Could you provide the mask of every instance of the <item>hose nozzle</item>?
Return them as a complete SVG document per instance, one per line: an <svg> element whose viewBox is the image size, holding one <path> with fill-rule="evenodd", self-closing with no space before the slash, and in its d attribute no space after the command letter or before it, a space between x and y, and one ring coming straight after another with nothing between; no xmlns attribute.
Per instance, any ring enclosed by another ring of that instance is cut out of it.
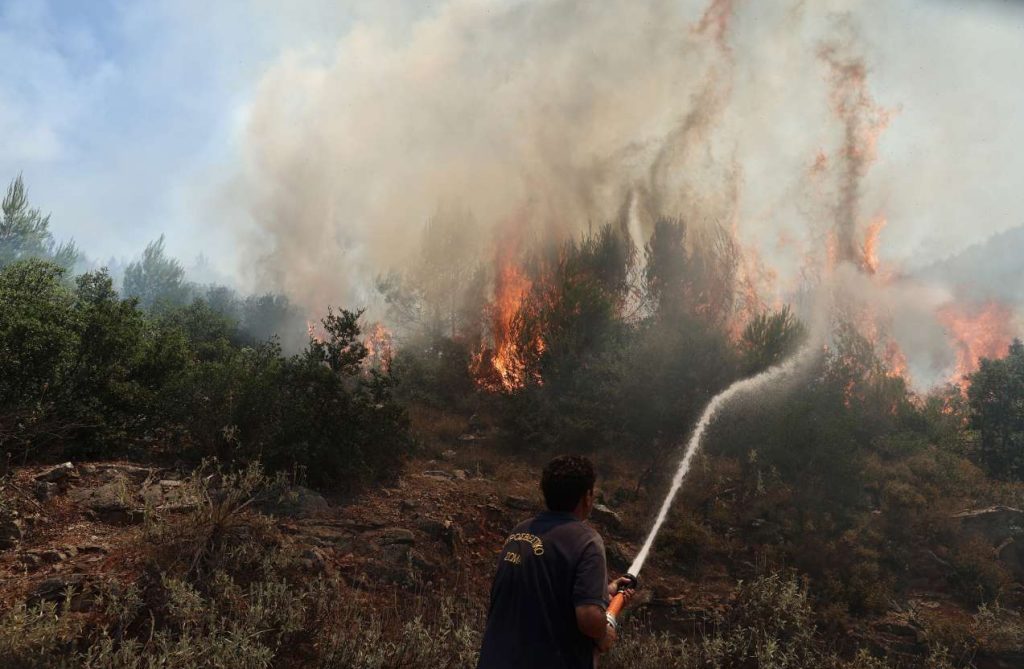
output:
<svg viewBox="0 0 1024 669"><path fill-rule="evenodd" d="M625 603L624 591L630 589L636 589L638 586L638 577L632 574L627 573L622 577L628 579L628 583L620 586L618 591L612 598L606 612L606 617L610 625L614 628L618 628L617 618L620 614Z"/></svg>

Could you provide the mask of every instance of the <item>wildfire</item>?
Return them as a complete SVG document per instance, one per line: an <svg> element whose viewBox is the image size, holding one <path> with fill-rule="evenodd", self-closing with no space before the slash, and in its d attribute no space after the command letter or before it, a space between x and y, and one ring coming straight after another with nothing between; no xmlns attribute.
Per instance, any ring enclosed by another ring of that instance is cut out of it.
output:
<svg viewBox="0 0 1024 669"><path fill-rule="evenodd" d="M1004 355L1014 336L1013 313L1010 308L997 302L989 302L979 306L971 307L955 304L949 304L938 311L939 320L946 326L949 337L955 348L957 360L955 372L950 381L963 383L965 377L978 369L980 359L984 357L996 357Z"/></svg>
<svg viewBox="0 0 1024 669"><path fill-rule="evenodd" d="M896 377L900 377L909 380L908 362L906 356L900 346L894 340L890 339L885 346L883 353L883 357L890 375Z"/></svg>
<svg viewBox="0 0 1024 669"><path fill-rule="evenodd" d="M482 347L471 362L471 371L481 387L496 391L512 391L523 387L530 378L529 361L535 359L545 351L545 343L539 333L529 337L526 332L525 306L534 286L532 281L515 261L507 257L501 263L495 282L495 297L488 310L493 347Z"/></svg>
<svg viewBox="0 0 1024 669"><path fill-rule="evenodd" d="M378 369L386 374L390 370L393 357L394 339L392 332L381 323L376 323L363 343L367 350L367 356L364 363L371 369Z"/></svg>
<svg viewBox="0 0 1024 669"><path fill-rule="evenodd" d="M882 230L887 224L887 219L880 215L875 217L868 226L866 232L864 241L862 246L861 263L864 270L871 274L875 274L878 270L879 266L879 261L877 252L879 236Z"/></svg>
<svg viewBox="0 0 1024 669"><path fill-rule="evenodd" d="M306 323L308 336L311 341L323 343L325 339L322 333L322 327L318 321L311 319L307 319Z"/></svg>

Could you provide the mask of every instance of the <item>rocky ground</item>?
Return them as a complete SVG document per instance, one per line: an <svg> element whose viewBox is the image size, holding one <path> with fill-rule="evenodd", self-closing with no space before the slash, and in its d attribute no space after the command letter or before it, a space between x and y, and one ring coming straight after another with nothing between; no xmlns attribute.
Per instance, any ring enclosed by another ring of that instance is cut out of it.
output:
<svg viewBox="0 0 1024 669"><path fill-rule="evenodd" d="M393 483L349 500L332 500L301 486L291 485L271 498L256 500L256 507L270 518L287 542L299 549L307 569L339 577L355 598L399 600L410 593L456 592L485 602L496 555L510 527L541 508L535 469L520 463L478 464L449 450L436 459L414 459ZM101 578L130 582L139 575L141 526L147 513L180 514L197 506L185 482L189 472L126 462L99 462L16 468L7 479L0 528L0 606L19 601L63 601L71 587L73 609L87 611L92 604L89 584ZM707 565L698 576L673 569L669 560L653 559L645 569L637 609L656 626L695 634L726 605L741 566ZM887 615L846 624L839 634L894 656L923 654L926 641L924 621L939 619L950 626L970 624L973 614L923 575L905 602L895 602ZM638 548L647 524L637 521L647 509L627 503L615 504L617 495L605 495L591 520L606 539L610 567L614 574L623 572ZM1024 512L999 506L964 512L963 529L984 536L1014 569L1020 569L1024 543ZM1024 649L1012 649L976 660L979 667L1024 667Z"/></svg>

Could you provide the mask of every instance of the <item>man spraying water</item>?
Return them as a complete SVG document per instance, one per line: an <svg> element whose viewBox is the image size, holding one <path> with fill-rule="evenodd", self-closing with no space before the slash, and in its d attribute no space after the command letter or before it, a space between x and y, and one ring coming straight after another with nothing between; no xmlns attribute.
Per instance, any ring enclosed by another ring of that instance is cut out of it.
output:
<svg viewBox="0 0 1024 669"><path fill-rule="evenodd" d="M758 390L795 372L816 348L806 343L803 349L786 361L753 377L737 381L712 398L699 419L651 530L627 574L606 586L604 546L598 533L583 523L593 508L594 469L588 459L563 455L546 466L541 483L549 511L519 525L504 545L491 593L491 605L478 669L525 667L595 667L596 653L607 651L617 638L617 617L631 597L641 571L710 424L720 408L736 396Z"/></svg>
<svg viewBox="0 0 1024 669"><path fill-rule="evenodd" d="M594 506L595 469L589 459L581 456L559 456L544 467L541 483L547 510L517 526L507 538L499 556L498 567L492 586L490 604L478 669L592 669L596 664L596 654L610 649L617 637L616 626L605 616L609 600L614 594L621 607L632 596L631 581L624 577L608 583L603 539L585 522Z"/></svg>

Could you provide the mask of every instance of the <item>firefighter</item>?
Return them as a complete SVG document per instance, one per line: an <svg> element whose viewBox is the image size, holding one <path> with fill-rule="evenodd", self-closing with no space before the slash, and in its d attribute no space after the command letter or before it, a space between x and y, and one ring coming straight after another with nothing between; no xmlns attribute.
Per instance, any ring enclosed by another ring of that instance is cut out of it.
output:
<svg viewBox="0 0 1024 669"><path fill-rule="evenodd" d="M611 597L622 588L626 603L633 594L631 579L623 577L608 583L604 543L598 532L585 522L594 506L595 473L592 462L584 456L559 456L550 461L543 470L541 484L547 510L519 524L506 539L499 556L497 570L491 587L490 604L478 669L591 669L596 666L597 654L609 651L617 637L616 627L605 615Z"/></svg>

